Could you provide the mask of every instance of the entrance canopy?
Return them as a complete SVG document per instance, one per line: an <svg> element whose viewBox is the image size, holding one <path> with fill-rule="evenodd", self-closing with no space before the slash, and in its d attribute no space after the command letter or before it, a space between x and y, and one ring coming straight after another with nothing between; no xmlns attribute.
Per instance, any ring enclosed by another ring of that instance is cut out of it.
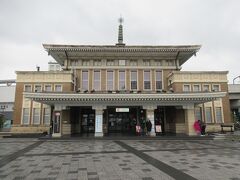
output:
<svg viewBox="0 0 240 180"><path fill-rule="evenodd" d="M89 106L98 105L115 106L113 105L122 106L140 106L148 104L152 105L163 106L178 106L190 104L198 104L211 101L225 96L227 92L216 92L182 93L56 93L34 92L23 92L25 98L29 98L34 101L39 102L50 105L63 104L67 106Z"/></svg>

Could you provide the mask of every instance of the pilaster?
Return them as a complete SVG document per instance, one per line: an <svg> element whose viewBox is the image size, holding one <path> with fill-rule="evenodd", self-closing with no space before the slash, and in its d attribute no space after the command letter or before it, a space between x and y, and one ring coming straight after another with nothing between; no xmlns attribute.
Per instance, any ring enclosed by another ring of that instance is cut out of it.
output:
<svg viewBox="0 0 240 180"><path fill-rule="evenodd" d="M151 105L146 105L148 106L143 106L143 109L146 109L146 116L147 120L150 120L152 125L151 132L150 131L150 136L156 136L155 127L155 123L154 118L155 120L154 115L154 110L157 109L157 106Z"/></svg>
<svg viewBox="0 0 240 180"><path fill-rule="evenodd" d="M185 111L185 122L186 130L186 134L190 136L193 135L197 135L196 131L194 130L194 126L193 126L195 121L194 106L194 104L190 104L188 105L184 105L183 108Z"/></svg>
<svg viewBox="0 0 240 180"><path fill-rule="evenodd" d="M103 137L103 110L107 108L104 106L93 106L92 109L95 109L95 137Z"/></svg>

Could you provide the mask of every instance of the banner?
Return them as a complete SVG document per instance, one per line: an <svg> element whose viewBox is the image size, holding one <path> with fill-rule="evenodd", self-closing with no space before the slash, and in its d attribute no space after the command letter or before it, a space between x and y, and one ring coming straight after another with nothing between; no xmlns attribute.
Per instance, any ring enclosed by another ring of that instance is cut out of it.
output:
<svg viewBox="0 0 240 180"><path fill-rule="evenodd" d="M156 132L162 132L161 125L157 125L155 126L156 128Z"/></svg>

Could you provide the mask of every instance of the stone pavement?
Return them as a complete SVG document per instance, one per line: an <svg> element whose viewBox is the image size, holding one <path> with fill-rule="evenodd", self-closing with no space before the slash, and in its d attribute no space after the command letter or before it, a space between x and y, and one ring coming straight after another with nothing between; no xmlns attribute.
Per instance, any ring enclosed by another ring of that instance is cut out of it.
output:
<svg viewBox="0 0 240 180"><path fill-rule="evenodd" d="M63 140L59 139L47 140L10 138L0 139L0 179L37 179L41 180L54 179L107 180L134 179L150 180L154 179L161 180L181 179L185 180L190 179L215 180L213 179L232 180L240 180L240 142L236 141L191 140L143 140L139 139L133 140L128 140L80 139L75 139Z"/></svg>

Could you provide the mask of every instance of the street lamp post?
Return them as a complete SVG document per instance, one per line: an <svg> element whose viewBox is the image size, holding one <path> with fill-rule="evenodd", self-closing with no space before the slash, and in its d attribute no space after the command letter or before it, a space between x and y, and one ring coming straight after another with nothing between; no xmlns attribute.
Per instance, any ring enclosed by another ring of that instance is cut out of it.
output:
<svg viewBox="0 0 240 180"><path fill-rule="evenodd" d="M233 79L233 83L234 85L234 81L238 78L240 78L240 76L238 76Z"/></svg>

